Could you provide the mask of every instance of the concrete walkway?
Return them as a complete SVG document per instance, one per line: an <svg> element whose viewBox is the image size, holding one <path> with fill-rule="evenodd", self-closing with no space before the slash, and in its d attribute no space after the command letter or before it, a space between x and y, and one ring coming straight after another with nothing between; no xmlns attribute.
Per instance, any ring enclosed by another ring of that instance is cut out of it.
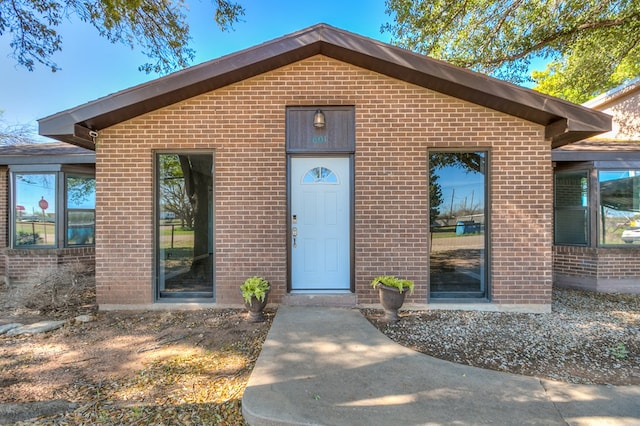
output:
<svg viewBox="0 0 640 426"><path fill-rule="evenodd" d="M375 328L357 310L337 308L280 306L244 394L242 407L245 420L253 426L264 425L592 425L640 425L640 386L623 387L573 385L464 366L426 356L394 343Z"/></svg>

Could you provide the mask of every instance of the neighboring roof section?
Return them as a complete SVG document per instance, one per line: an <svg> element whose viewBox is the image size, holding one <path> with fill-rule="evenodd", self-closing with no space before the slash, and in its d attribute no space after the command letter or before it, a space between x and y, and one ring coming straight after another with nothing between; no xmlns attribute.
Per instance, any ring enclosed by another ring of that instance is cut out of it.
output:
<svg viewBox="0 0 640 426"><path fill-rule="evenodd" d="M570 162L575 161L640 161L640 142L611 140L589 140L581 141L567 145L552 151L552 160L561 162L566 161Z"/></svg>
<svg viewBox="0 0 640 426"><path fill-rule="evenodd" d="M640 77L619 86L586 102L582 105L612 115L612 127L610 131L582 141L563 146L552 151L552 160L559 162L578 162L582 161L597 162L611 161L620 162L621 167L630 162L640 162Z"/></svg>
<svg viewBox="0 0 640 426"><path fill-rule="evenodd" d="M630 96L635 93L640 92L640 77L639 77L632 80L594 98L582 104L584 106L599 110L603 110L610 104L617 101L622 98Z"/></svg>
<svg viewBox="0 0 640 426"><path fill-rule="evenodd" d="M627 141L640 141L640 78L637 78L627 83L619 86L587 102L582 105L608 114L612 116L612 127L611 131L596 136L592 139Z"/></svg>
<svg viewBox="0 0 640 426"><path fill-rule="evenodd" d="M95 152L84 148L61 142L54 142L52 143L39 143L10 145L0 146L0 165L35 164L95 164Z"/></svg>
<svg viewBox="0 0 640 426"><path fill-rule="evenodd" d="M319 54L395 78L546 126L546 137L552 138L554 148L610 130L611 121L608 115L474 72L406 50L322 24L312 27L239 52L225 56L125 90L39 120L39 131L41 135L93 149L93 133L140 115Z"/></svg>

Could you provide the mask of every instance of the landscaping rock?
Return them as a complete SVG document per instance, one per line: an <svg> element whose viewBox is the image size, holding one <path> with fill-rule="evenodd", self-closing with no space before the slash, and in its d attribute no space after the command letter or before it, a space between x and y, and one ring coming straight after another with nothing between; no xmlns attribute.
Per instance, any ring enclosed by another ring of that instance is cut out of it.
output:
<svg viewBox="0 0 640 426"><path fill-rule="evenodd" d="M13 329L24 326L20 323L12 323L8 324L0 325L0 335L4 334L8 332Z"/></svg>
<svg viewBox="0 0 640 426"><path fill-rule="evenodd" d="M0 404L0 424L11 424L19 421L23 421L36 418L42 416L49 416L75 409L78 405L64 400L52 400L50 401L41 401L26 403L10 403Z"/></svg>
<svg viewBox="0 0 640 426"><path fill-rule="evenodd" d="M86 323L91 322L95 320L95 317L92 315L79 315L74 318L74 322L77 323Z"/></svg>
<svg viewBox="0 0 640 426"><path fill-rule="evenodd" d="M33 334L42 333L50 331L57 329L61 327L65 324L65 321L42 321L36 323L15 328L9 330L6 334L9 336L15 336L25 334Z"/></svg>

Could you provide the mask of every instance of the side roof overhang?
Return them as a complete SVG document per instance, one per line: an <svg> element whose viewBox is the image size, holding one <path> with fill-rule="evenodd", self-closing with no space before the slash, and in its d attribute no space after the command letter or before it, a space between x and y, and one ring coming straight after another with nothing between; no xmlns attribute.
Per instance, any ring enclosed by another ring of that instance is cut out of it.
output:
<svg viewBox="0 0 640 426"><path fill-rule="evenodd" d="M60 142L54 142L52 143L42 143L24 144L0 146L0 165L7 165L11 166L15 165L68 164L82 164L95 165L95 151Z"/></svg>
<svg viewBox="0 0 640 426"><path fill-rule="evenodd" d="M581 141L552 150L552 161L557 162L618 162L622 168L627 162L640 162L640 141L621 141L613 139L611 140L589 140Z"/></svg>
<svg viewBox="0 0 640 426"><path fill-rule="evenodd" d="M300 31L245 50L215 59L61 112L39 120L39 134L93 150L96 132L135 117L319 54L445 94L545 126L545 137L551 140L554 148L611 130L611 119L609 115L477 73L397 47L323 24L319 24Z"/></svg>

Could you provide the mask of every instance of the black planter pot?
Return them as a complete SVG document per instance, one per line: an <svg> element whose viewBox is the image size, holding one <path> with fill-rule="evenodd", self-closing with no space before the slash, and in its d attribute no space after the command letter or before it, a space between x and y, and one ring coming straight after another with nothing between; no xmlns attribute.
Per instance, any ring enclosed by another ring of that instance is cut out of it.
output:
<svg viewBox="0 0 640 426"><path fill-rule="evenodd" d="M382 284L378 284L380 302L384 310L385 314L383 321L390 322L396 322L400 319L398 315L398 311L404 302L407 290L400 292L398 288L387 286Z"/></svg>
<svg viewBox="0 0 640 426"><path fill-rule="evenodd" d="M264 301L261 301L254 296L251 297L251 304L245 302L245 307L247 308L248 312L247 320L250 322L263 322L265 319L263 311L267 304L269 291L267 291L265 295Z"/></svg>

